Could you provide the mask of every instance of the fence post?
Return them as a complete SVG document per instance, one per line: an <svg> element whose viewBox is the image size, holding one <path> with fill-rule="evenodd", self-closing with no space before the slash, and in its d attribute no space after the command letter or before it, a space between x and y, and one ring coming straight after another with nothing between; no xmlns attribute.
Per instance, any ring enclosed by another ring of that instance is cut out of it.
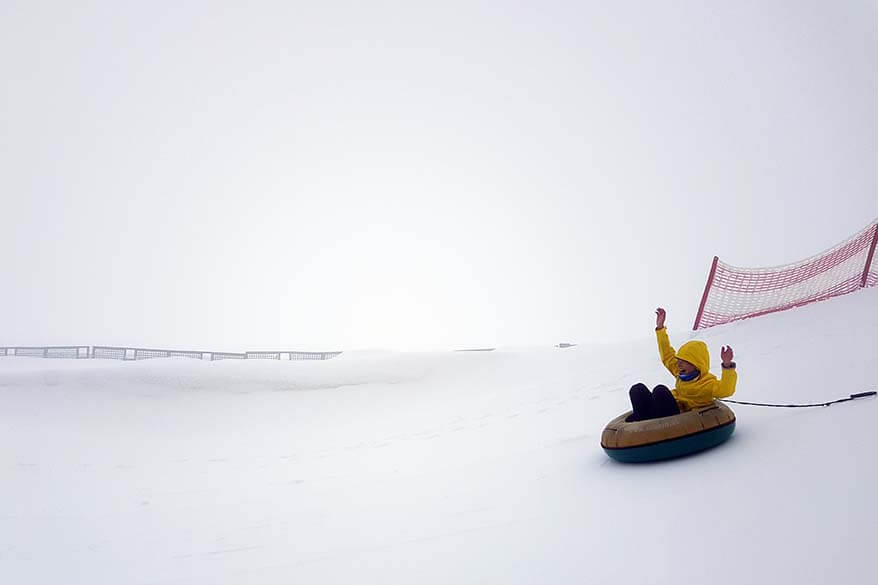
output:
<svg viewBox="0 0 878 585"><path fill-rule="evenodd" d="M878 243L878 222L875 223L873 230L873 236L872 240L865 264L864 270L862 275L860 287L862 288L866 286L868 276L876 247L876 243Z"/></svg>
<svg viewBox="0 0 878 585"><path fill-rule="evenodd" d="M697 330L705 307L707 298L714 279L718 261L718 256L715 256L713 260L709 275L697 314L693 328L693 331Z"/></svg>

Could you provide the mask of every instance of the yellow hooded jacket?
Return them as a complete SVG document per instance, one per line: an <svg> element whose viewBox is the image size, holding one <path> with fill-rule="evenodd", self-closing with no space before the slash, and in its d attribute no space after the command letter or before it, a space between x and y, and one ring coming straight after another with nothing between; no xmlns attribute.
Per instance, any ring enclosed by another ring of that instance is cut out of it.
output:
<svg viewBox="0 0 878 585"><path fill-rule="evenodd" d="M666 328L656 329L657 340L660 356L664 366L676 377L676 384L672 392L683 410L710 405L715 398L725 398L734 394L737 380L737 374L735 368L723 368L720 380L709 372L710 362L709 352L706 344L702 341L690 341L686 343L676 352L670 343ZM694 380L684 381L679 378L677 366L678 359L692 363L701 374Z"/></svg>

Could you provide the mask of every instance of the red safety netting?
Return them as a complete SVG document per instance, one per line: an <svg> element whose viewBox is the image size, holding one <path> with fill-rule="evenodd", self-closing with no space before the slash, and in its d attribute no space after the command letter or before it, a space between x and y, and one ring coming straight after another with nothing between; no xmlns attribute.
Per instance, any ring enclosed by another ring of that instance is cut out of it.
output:
<svg viewBox="0 0 878 585"><path fill-rule="evenodd" d="M694 325L694 331L741 319L784 310L851 292L860 288L878 285L878 261L875 250L878 239L878 220L853 236L828 250L804 260L787 265L768 268L741 268L728 265L715 258Z"/></svg>

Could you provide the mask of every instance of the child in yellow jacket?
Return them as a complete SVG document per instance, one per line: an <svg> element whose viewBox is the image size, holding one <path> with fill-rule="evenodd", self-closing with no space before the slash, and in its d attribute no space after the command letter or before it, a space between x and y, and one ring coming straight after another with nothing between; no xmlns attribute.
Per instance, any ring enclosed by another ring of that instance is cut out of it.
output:
<svg viewBox="0 0 878 585"><path fill-rule="evenodd" d="M633 412L628 420L633 421L671 416L690 409L709 405L717 398L724 398L732 395L735 391L737 376L733 352L731 346L723 346L721 350L722 366L722 374L720 379L709 372L710 360L708 349L704 342L695 340L686 343L677 351L671 346L665 327L666 310L659 307L656 311L656 333L660 357L664 365L676 378L675 388L671 391L664 385L657 385L652 392L642 383L635 384L629 391Z"/></svg>

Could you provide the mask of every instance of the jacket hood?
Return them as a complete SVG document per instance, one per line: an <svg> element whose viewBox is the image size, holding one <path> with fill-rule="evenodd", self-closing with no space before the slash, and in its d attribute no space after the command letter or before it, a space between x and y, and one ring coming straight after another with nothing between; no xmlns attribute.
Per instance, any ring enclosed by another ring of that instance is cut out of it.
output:
<svg viewBox="0 0 878 585"><path fill-rule="evenodd" d="M709 351L705 342L697 340L693 340L682 345L676 354L677 358L691 363L697 368L701 375L705 375L709 373L710 363Z"/></svg>

